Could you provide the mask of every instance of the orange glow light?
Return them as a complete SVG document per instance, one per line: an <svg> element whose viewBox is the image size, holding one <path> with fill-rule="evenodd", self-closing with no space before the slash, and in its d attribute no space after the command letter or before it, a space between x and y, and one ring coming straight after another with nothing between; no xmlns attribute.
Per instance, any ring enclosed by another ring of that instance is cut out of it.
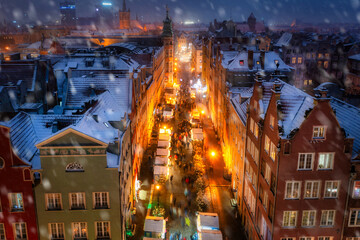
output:
<svg viewBox="0 0 360 240"><path fill-rule="evenodd" d="M215 152L214 151L210 153L212 154L210 155L215 156Z"/></svg>

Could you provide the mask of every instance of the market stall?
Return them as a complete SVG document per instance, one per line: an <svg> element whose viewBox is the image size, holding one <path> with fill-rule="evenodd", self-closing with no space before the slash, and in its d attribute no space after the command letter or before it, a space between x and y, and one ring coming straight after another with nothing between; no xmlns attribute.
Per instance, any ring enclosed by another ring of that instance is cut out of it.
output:
<svg viewBox="0 0 360 240"><path fill-rule="evenodd" d="M165 239L166 227L166 222L163 217L159 217L147 216L145 220L144 227L144 234L145 238L143 239Z"/></svg>
<svg viewBox="0 0 360 240"><path fill-rule="evenodd" d="M154 178L155 182L162 181L160 180L165 180L165 182L168 178L169 172L169 168L166 166L160 166L154 165Z"/></svg>
<svg viewBox="0 0 360 240"><path fill-rule="evenodd" d="M169 148L171 144L170 141L158 141L158 148L164 148L168 149Z"/></svg>
<svg viewBox="0 0 360 240"><path fill-rule="evenodd" d="M161 166L167 166L168 164L168 159L169 158L165 157L156 156L155 160L154 165Z"/></svg>
<svg viewBox="0 0 360 240"><path fill-rule="evenodd" d="M168 149L164 148L157 148L156 155L157 156L162 156L169 157L170 155L170 151Z"/></svg>

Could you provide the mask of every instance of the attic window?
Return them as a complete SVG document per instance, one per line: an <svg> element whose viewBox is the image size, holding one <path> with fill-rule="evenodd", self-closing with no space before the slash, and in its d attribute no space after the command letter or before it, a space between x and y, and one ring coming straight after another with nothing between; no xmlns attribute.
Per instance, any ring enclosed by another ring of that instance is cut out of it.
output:
<svg viewBox="0 0 360 240"><path fill-rule="evenodd" d="M244 60L240 60L239 64L240 62L240 66L244 66Z"/></svg>

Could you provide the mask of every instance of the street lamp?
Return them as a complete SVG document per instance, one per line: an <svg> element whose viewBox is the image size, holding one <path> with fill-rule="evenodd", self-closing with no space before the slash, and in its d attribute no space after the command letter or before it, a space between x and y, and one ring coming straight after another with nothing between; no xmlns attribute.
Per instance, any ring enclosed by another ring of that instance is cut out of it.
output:
<svg viewBox="0 0 360 240"><path fill-rule="evenodd" d="M211 153L211 157L212 155L214 157L216 154L213 150Z"/></svg>
<svg viewBox="0 0 360 240"><path fill-rule="evenodd" d="M157 194L158 192L157 197L157 204L159 208L159 201L160 189L160 185L157 184L156 186Z"/></svg>

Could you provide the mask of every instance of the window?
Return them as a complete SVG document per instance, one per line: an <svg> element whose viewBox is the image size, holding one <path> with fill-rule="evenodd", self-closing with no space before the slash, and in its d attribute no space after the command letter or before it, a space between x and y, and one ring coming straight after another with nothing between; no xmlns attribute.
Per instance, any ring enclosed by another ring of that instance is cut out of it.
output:
<svg viewBox="0 0 360 240"><path fill-rule="evenodd" d="M282 237L281 240L296 240L296 238L294 237Z"/></svg>
<svg viewBox="0 0 360 240"><path fill-rule="evenodd" d="M314 237L300 237L299 240L314 240Z"/></svg>
<svg viewBox="0 0 360 240"><path fill-rule="evenodd" d="M268 194L265 190L264 193L263 198L263 202L262 202L265 209L269 208L268 207Z"/></svg>
<svg viewBox="0 0 360 240"><path fill-rule="evenodd" d="M62 205L61 194L59 193L48 193L50 194L45 194L46 202L47 203L46 208L48 210L60 210L62 209Z"/></svg>
<svg viewBox="0 0 360 240"><path fill-rule="evenodd" d="M0 169L4 168L5 163L4 159L0 157Z"/></svg>
<svg viewBox="0 0 360 240"><path fill-rule="evenodd" d="M321 216L320 226L333 226L334 224L335 214L335 210L323 210Z"/></svg>
<svg viewBox="0 0 360 240"><path fill-rule="evenodd" d="M275 122L274 116L270 114L270 126L273 130Z"/></svg>
<svg viewBox="0 0 360 240"><path fill-rule="evenodd" d="M302 57L298 57L298 64L301 64L302 62Z"/></svg>
<svg viewBox="0 0 360 240"><path fill-rule="evenodd" d="M324 61L324 68L327 69L328 67L328 61Z"/></svg>
<svg viewBox="0 0 360 240"><path fill-rule="evenodd" d="M93 192L94 204L94 208L100 209L104 209L109 208L109 193L107 192L95 192L94 194Z"/></svg>
<svg viewBox="0 0 360 240"><path fill-rule="evenodd" d="M70 203L70 207L72 210L81 209L85 209L85 193L70 193L69 196Z"/></svg>
<svg viewBox="0 0 360 240"><path fill-rule="evenodd" d="M83 172L84 170L83 166L80 163L76 162L71 162L73 163L69 163L66 167L66 172Z"/></svg>
<svg viewBox="0 0 360 240"><path fill-rule="evenodd" d="M73 239L79 240L82 239L87 239L87 223L85 222L74 222L73 224L72 222Z"/></svg>
<svg viewBox="0 0 360 240"><path fill-rule="evenodd" d="M340 181L325 181L324 197L327 198L337 198L338 196L339 182Z"/></svg>
<svg viewBox="0 0 360 240"><path fill-rule="evenodd" d="M346 240L360 240L360 237L347 237Z"/></svg>
<svg viewBox="0 0 360 240"><path fill-rule="evenodd" d="M317 127L313 127L313 138L320 139L326 138L325 137L325 127L323 126L315 126Z"/></svg>
<svg viewBox="0 0 360 240"><path fill-rule="evenodd" d="M319 239L317 240L333 240L333 237L331 236L322 236L317 238Z"/></svg>
<svg viewBox="0 0 360 240"><path fill-rule="evenodd" d="M254 134L257 139L258 137L259 129L258 124L255 124L254 129Z"/></svg>
<svg viewBox="0 0 360 240"><path fill-rule="evenodd" d="M0 223L0 240L6 240L6 237L4 225L3 223Z"/></svg>
<svg viewBox="0 0 360 240"><path fill-rule="evenodd" d="M298 170L312 170L312 166L313 154L311 153L299 153L298 164Z"/></svg>
<svg viewBox="0 0 360 240"><path fill-rule="evenodd" d="M308 80L308 84L311 85L312 85L312 80L310 80L312 79Z"/></svg>
<svg viewBox="0 0 360 240"><path fill-rule="evenodd" d="M307 211L303 211L302 218L302 226L305 227L310 227L315 226L316 212L316 210L305 210Z"/></svg>
<svg viewBox="0 0 360 240"><path fill-rule="evenodd" d="M360 181L354 181L354 182L353 195L352 193L353 198L360 198Z"/></svg>
<svg viewBox="0 0 360 240"><path fill-rule="evenodd" d="M270 168L269 164L266 163L265 178L266 182L269 184L270 184L271 178L271 166Z"/></svg>
<svg viewBox="0 0 360 240"><path fill-rule="evenodd" d="M301 182L299 181L288 181L286 182L285 199L299 199L300 197L300 192Z"/></svg>
<svg viewBox="0 0 360 240"><path fill-rule="evenodd" d="M283 216L283 227L295 227L296 225L297 215L297 211L284 211Z"/></svg>
<svg viewBox="0 0 360 240"><path fill-rule="evenodd" d="M97 222L95 223L96 227L96 235L97 239L109 238L110 240L110 222Z"/></svg>
<svg viewBox="0 0 360 240"><path fill-rule="evenodd" d="M319 154L318 169L321 170L331 169L333 168L333 164L334 154L332 153L321 153Z"/></svg>
<svg viewBox="0 0 360 240"><path fill-rule="evenodd" d="M292 64L296 64L296 57L292 57Z"/></svg>
<svg viewBox="0 0 360 240"><path fill-rule="evenodd" d="M265 150L268 154L269 153L270 147L270 140L268 136L266 134L265 136Z"/></svg>
<svg viewBox="0 0 360 240"><path fill-rule="evenodd" d="M276 148L275 144L271 142L270 145L270 156L273 161L275 161L276 152Z"/></svg>
<svg viewBox="0 0 360 240"><path fill-rule="evenodd" d="M360 226L360 209L352 209L350 210L349 221L349 225L348 223L349 227L351 227Z"/></svg>
<svg viewBox="0 0 360 240"><path fill-rule="evenodd" d="M304 198L318 198L319 196L320 181L306 181L305 184L305 191Z"/></svg>
<svg viewBox="0 0 360 240"><path fill-rule="evenodd" d="M14 212L24 211L23 201L23 197L22 193L10 193L9 195L10 205L11 211Z"/></svg>
<svg viewBox="0 0 360 240"><path fill-rule="evenodd" d="M64 238L64 224L62 223L49 223L50 236L51 240L63 240Z"/></svg>
<svg viewBox="0 0 360 240"><path fill-rule="evenodd" d="M240 62L240 66L244 66L244 60L240 60L239 64Z"/></svg>
<svg viewBox="0 0 360 240"><path fill-rule="evenodd" d="M251 117L250 119L250 130L253 134L254 132L254 121Z"/></svg>
<svg viewBox="0 0 360 240"><path fill-rule="evenodd" d="M24 222L20 223L14 223L15 236L15 240L26 240L27 238L27 236L26 223L22 223Z"/></svg>

